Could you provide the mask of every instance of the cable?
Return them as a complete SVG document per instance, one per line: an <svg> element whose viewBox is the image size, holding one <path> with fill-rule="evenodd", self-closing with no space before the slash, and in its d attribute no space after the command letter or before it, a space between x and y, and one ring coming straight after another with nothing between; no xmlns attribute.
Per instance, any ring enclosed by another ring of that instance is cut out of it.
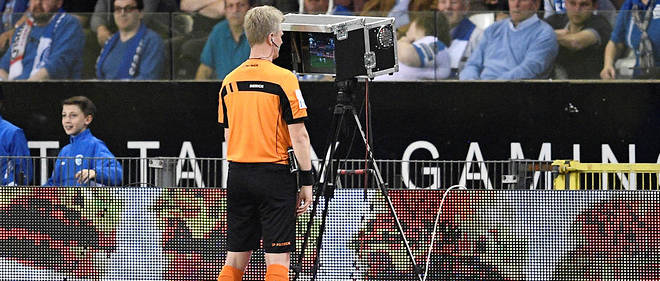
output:
<svg viewBox="0 0 660 281"><path fill-rule="evenodd" d="M446 196L449 192L451 190L455 188L459 188L460 190L464 190L468 189L464 186L458 185L453 185L446 190L443 195L441 202L439 206L434 225L431 241L430 243L426 261L425 266L424 278L421 280L426 281L427 276L430 262L431 253L432 251L437 229L442 208Z"/></svg>
<svg viewBox="0 0 660 281"><path fill-rule="evenodd" d="M369 138L370 136L369 132L370 128L370 117L369 106L370 108L369 99L369 79L366 79L365 82L365 171L369 171L369 152L371 148L370 146L370 142ZM364 199L366 200L367 187L369 179L369 173L366 173L364 177Z"/></svg>

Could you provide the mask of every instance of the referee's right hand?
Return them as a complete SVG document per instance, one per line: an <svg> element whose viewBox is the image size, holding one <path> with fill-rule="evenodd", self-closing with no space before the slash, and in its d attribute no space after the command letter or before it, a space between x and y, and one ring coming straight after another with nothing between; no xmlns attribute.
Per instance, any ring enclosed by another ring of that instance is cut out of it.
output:
<svg viewBox="0 0 660 281"><path fill-rule="evenodd" d="M308 208L311 204L313 196L312 188L311 184L307 186L302 186L299 192L298 192L296 215L298 216L304 213Z"/></svg>

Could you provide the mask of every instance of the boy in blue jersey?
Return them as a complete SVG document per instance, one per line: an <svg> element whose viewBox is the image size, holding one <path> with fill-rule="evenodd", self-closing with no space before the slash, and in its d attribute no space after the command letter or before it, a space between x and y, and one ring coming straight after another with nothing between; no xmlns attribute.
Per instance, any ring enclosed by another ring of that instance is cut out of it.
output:
<svg viewBox="0 0 660 281"><path fill-rule="evenodd" d="M110 152L104 142L94 137L88 127L91 123L96 112L96 108L92 101L83 96L75 96L62 101L62 125L66 134L70 136L70 143L61 150L56 161L53 172L45 186L72 186L99 185L116 186L122 184L123 173L121 165L115 160L115 156Z"/></svg>
<svg viewBox="0 0 660 281"><path fill-rule="evenodd" d="M0 114L0 186L24 185L28 183L32 173L32 166L29 158L30 154L25 135L22 129L3 119ZM3 95L0 90L0 111L2 110L3 102ZM26 156L26 158L14 158L14 157Z"/></svg>

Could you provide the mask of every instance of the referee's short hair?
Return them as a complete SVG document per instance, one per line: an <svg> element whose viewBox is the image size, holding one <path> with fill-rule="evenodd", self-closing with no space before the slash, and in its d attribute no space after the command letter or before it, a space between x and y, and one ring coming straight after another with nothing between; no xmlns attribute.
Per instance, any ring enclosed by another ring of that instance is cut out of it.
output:
<svg viewBox="0 0 660 281"><path fill-rule="evenodd" d="M280 30L284 17L281 11L274 7L265 5L253 8L248 11L245 17L243 27L244 27L247 39L250 46L265 42L267 36L271 33L275 33Z"/></svg>

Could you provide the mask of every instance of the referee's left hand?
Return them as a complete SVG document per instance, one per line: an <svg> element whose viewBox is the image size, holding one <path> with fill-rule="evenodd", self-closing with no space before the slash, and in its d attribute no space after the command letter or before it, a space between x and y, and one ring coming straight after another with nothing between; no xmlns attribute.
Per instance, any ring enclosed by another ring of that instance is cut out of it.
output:
<svg viewBox="0 0 660 281"><path fill-rule="evenodd" d="M308 208L311 204L313 196L312 187L311 185L307 186L302 186L302 187L298 193L296 214L298 216L304 213Z"/></svg>

